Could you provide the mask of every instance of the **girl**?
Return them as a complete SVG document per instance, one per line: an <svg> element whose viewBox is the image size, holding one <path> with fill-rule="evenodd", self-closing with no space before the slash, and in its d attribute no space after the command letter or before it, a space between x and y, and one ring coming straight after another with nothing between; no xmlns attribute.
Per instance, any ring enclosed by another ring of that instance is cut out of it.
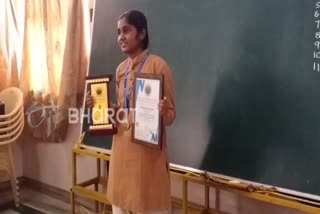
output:
<svg viewBox="0 0 320 214"><path fill-rule="evenodd" d="M107 191L107 197L113 205L113 213L133 213L146 214L169 213L171 201L170 192L170 180L168 154L166 140L166 132L165 127L170 125L174 122L176 115L175 109L174 88L174 83L171 70L165 61L158 56L150 54L148 50L149 37L148 34L147 21L143 13L136 11L129 11L120 16L118 23L118 42L121 49L127 56L127 59L118 66L116 73L116 87L118 104L116 108L131 108L134 100L130 93L135 73L141 73L160 74L164 76L164 97L159 103L159 111L162 117L163 122L162 133L162 149L158 150L147 146L134 143L131 141L132 125L118 123L117 125L118 133L113 136L112 152L110 162L110 166ZM93 102L92 97L88 97L87 104L92 107ZM132 115L130 112L128 118L130 124L132 123Z"/></svg>

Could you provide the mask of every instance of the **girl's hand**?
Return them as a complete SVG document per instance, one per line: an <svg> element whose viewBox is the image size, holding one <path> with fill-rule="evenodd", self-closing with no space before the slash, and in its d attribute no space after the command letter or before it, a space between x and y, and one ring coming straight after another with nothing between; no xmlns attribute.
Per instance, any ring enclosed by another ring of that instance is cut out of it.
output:
<svg viewBox="0 0 320 214"><path fill-rule="evenodd" d="M86 99L85 97L86 101L86 105L90 108L92 108L94 105L94 101L93 96L90 95L90 92L87 92L86 95Z"/></svg>
<svg viewBox="0 0 320 214"><path fill-rule="evenodd" d="M169 109L169 104L167 98L168 97L163 96L165 97L161 100L160 101L158 105L158 108L161 116L165 116L167 113Z"/></svg>

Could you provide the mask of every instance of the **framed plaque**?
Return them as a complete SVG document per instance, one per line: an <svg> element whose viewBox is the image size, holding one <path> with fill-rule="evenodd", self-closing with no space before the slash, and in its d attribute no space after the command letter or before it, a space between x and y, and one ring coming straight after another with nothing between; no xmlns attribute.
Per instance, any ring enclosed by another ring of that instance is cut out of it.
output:
<svg viewBox="0 0 320 214"><path fill-rule="evenodd" d="M107 75L105 76L90 76L86 78L86 86L87 90L94 100L94 104L92 108L89 109L89 114L90 122L88 131L90 136L101 135L112 135L117 133L117 129L112 119L108 116L113 114L109 111L110 105L110 101L109 84L112 79L112 75Z"/></svg>
<svg viewBox="0 0 320 214"><path fill-rule="evenodd" d="M161 149L162 137L162 119L158 107L159 102L163 96L163 75L143 74L136 74L134 78L134 100L133 104L134 110L134 118L132 130L132 142L142 144L160 149Z"/></svg>

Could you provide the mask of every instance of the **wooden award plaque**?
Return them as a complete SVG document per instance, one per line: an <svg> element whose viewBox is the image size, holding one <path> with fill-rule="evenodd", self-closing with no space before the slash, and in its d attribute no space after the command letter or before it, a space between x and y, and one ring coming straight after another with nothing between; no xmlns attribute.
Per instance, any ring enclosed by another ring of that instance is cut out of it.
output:
<svg viewBox="0 0 320 214"><path fill-rule="evenodd" d="M107 75L103 76L99 76L90 76L86 78L86 86L87 90L94 100L94 104L92 108L89 109L89 114L90 120L89 129L88 131L90 136L101 135L112 135L117 133L117 129L111 117L110 119L108 115L112 115L110 112L111 109L110 102L109 84L112 79L112 75Z"/></svg>

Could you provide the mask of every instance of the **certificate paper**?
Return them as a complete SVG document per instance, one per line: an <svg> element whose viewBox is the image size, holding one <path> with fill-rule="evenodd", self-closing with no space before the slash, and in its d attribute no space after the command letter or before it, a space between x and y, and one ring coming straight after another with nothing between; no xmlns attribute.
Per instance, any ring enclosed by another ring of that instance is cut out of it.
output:
<svg viewBox="0 0 320 214"><path fill-rule="evenodd" d="M161 148L161 119L158 108L159 101L162 99L163 77L158 75L137 74L135 78L135 87L134 106L135 110L134 116L133 135L133 141L137 143L145 144L151 146Z"/></svg>

